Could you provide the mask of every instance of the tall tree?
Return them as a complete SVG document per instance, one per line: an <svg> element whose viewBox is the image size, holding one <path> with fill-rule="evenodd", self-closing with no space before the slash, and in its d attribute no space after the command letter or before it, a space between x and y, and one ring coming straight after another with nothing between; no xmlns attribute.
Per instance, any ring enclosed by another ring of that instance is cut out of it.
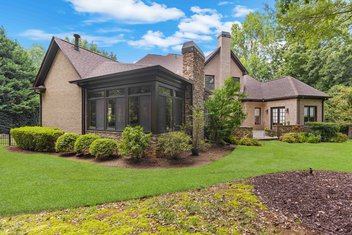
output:
<svg viewBox="0 0 352 235"><path fill-rule="evenodd" d="M39 68L43 60L45 53L44 47L42 45L38 44L33 44L27 51L33 62L35 67L39 70Z"/></svg>
<svg viewBox="0 0 352 235"><path fill-rule="evenodd" d="M79 46L86 49L90 50L97 53L109 58L115 61L117 61L117 57L115 53L111 52L110 53L105 50L101 49L98 48L97 44L93 43L95 42L87 43L89 42L85 39L81 39L79 44L80 44ZM71 41L69 37L65 37L65 40L74 43L75 39L73 38L72 37Z"/></svg>
<svg viewBox="0 0 352 235"><path fill-rule="evenodd" d="M326 103L326 112L325 117L327 121L341 123L346 123L351 124L352 122L352 87L343 86L337 85L339 86L335 86L330 89L329 93L332 97Z"/></svg>
<svg viewBox="0 0 352 235"><path fill-rule="evenodd" d="M280 58L279 53L283 44L280 39L280 32L276 30L277 25L274 17L268 11L266 14L255 12L247 15L242 25L233 24L232 29L232 47L235 53L239 57L241 61L248 70L250 75L260 80L270 80L275 78L275 72L279 63Z"/></svg>
<svg viewBox="0 0 352 235"><path fill-rule="evenodd" d="M39 104L38 97L31 88L36 74L36 68L29 54L15 41L8 38L5 31L1 26L0 31L0 125L4 125L10 127L26 125L34 125L38 123L38 110Z"/></svg>
<svg viewBox="0 0 352 235"><path fill-rule="evenodd" d="M352 2L347 0L278 0L276 5L277 7L277 17L283 29L286 33L287 40L303 43L306 45L316 46L324 41L337 37L349 36L351 31L352 19Z"/></svg>

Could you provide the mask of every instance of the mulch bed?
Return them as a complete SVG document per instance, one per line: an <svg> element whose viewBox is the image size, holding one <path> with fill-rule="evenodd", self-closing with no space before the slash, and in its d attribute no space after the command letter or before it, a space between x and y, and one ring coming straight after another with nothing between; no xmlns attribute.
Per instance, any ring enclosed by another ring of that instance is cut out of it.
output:
<svg viewBox="0 0 352 235"><path fill-rule="evenodd" d="M179 158L175 159L155 158L150 158L146 157L136 161L127 160L122 157L118 157L110 160L104 161L96 161L94 158L87 156L86 157L82 156L79 157L71 154L72 155L63 156L57 153L42 153L46 154L63 157L66 159L77 161L90 162L101 165L112 167L132 168L145 169L177 168L188 167L194 167L208 164L225 156L231 152L235 148L232 146L214 146L205 152L201 152L199 156L192 156L190 152L186 152L182 154ZM38 152L23 150L15 146L11 146L6 149L13 152L28 154L38 154Z"/></svg>
<svg viewBox="0 0 352 235"><path fill-rule="evenodd" d="M284 214L284 215L301 221L303 225L318 233L331 234L352 234L352 173L344 173L325 171L313 171L312 175L309 171L298 171L276 174L270 174L252 178L249 183L255 186L254 192L268 208L273 209Z"/></svg>

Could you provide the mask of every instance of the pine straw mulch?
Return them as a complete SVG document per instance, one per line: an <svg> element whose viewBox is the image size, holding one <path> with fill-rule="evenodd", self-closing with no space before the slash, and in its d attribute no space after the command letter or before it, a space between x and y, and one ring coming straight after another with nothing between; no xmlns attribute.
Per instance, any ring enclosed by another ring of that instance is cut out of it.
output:
<svg viewBox="0 0 352 235"><path fill-rule="evenodd" d="M310 171L296 171L277 174L270 174L252 178L248 183L254 185L254 192L268 208L280 213L292 219L301 221L303 225L311 229L314 233L333 234L352 234L352 173L344 173L325 171L313 171L311 174Z"/></svg>

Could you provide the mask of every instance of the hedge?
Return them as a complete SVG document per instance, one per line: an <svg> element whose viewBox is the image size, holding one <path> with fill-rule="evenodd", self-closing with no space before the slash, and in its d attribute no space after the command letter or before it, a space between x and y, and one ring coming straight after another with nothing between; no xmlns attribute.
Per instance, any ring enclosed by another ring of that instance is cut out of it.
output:
<svg viewBox="0 0 352 235"><path fill-rule="evenodd" d="M11 129L11 134L16 142L17 146L22 149L27 150L42 152L53 152L55 149L55 144L57 140L60 136L64 134L64 131L57 128L44 127L34 126L27 126L23 127Z"/></svg>
<svg viewBox="0 0 352 235"><path fill-rule="evenodd" d="M91 143L89 150L90 152L95 158L97 160L103 161L104 160L108 160L114 156L115 155L117 155L118 149L117 144L119 143L118 142L112 139L103 138L101 139L97 139Z"/></svg>
<svg viewBox="0 0 352 235"><path fill-rule="evenodd" d="M119 142L118 147L119 153L128 159L137 159L141 158L146 150L150 146L151 134L148 134L144 133L143 127L139 126L127 126L122 133L122 140Z"/></svg>
<svg viewBox="0 0 352 235"><path fill-rule="evenodd" d="M306 124L313 133L321 136L321 141L324 142L329 142L331 139L336 137L338 132L340 131L340 125L336 123L318 122L308 122Z"/></svg>

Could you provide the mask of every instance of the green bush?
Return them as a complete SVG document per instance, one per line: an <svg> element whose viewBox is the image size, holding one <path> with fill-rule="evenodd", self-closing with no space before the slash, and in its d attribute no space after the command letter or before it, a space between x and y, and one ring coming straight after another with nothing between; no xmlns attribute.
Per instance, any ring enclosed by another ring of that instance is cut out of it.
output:
<svg viewBox="0 0 352 235"><path fill-rule="evenodd" d="M118 149L118 143L116 140L104 138L100 138L102 139L97 139L93 141L89 148L90 153L94 156L96 160L101 160L99 161L107 160L111 159L114 155L117 155Z"/></svg>
<svg viewBox="0 0 352 235"><path fill-rule="evenodd" d="M82 153L85 154L89 152L89 148L93 141L94 141L100 138L98 135L94 134L86 134L78 137L74 145L74 152L80 154L78 153Z"/></svg>
<svg viewBox="0 0 352 235"><path fill-rule="evenodd" d="M331 139L337 136L337 134L340 130L340 125L336 123L315 122L308 122L306 124L314 134L322 136L321 137L321 141L324 142L329 142L330 140Z"/></svg>
<svg viewBox="0 0 352 235"><path fill-rule="evenodd" d="M55 148L56 152L74 152L74 146L75 142L79 136L78 134L74 133L66 133L58 138L55 144Z"/></svg>
<svg viewBox="0 0 352 235"><path fill-rule="evenodd" d="M147 134L143 132L143 127L139 126L131 127L133 126L127 126L122 133L122 140L119 142L118 147L119 153L125 157L125 158L132 159L137 159L142 157L145 151L150 145L151 134Z"/></svg>
<svg viewBox="0 0 352 235"><path fill-rule="evenodd" d="M190 151L192 147L190 144L191 139L189 135L188 135L183 132L170 132L161 135L158 137L157 146L157 150L161 155L162 156L168 158L177 158L181 153L186 151Z"/></svg>
<svg viewBox="0 0 352 235"><path fill-rule="evenodd" d="M330 140L331 142L335 142L339 143L346 142L348 140L348 136L345 134L338 132L340 133L337 133L336 137L331 138Z"/></svg>
<svg viewBox="0 0 352 235"><path fill-rule="evenodd" d="M319 143L321 141L321 137L319 135L315 135L311 133L309 133L306 138L305 142L312 143Z"/></svg>
<svg viewBox="0 0 352 235"><path fill-rule="evenodd" d="M300 133L292 132L287 133L283 134L280 138L281 141L289 143L302 143L306 142L308 137L307 136L306 134L302 132Z"/></svg>
<svg viewBox="0 0 352 235"><path fill-rule="evenodd" d="M27 150L43 152L53 152L55 149L55 141L65 132L57 128L42 127L36 126L26 126L28 127L23 127L11 129L11 133L18 147L22 149Z"/></svg>
<svg viewBox="0 0 352 235"><path fill-rule="evenodd" d="M240 140L237 136L233 135L231 137L230 135L229 142L230 143L235 145L239 145L239 142Z"/></svg>
<svg viewBox="0 0 352 235"><path fill-rule="evenodd" d="M247 137L240 139L239 144L239 145L252 146L261 146L261 144L257 139L245 138Z"/></svg>

